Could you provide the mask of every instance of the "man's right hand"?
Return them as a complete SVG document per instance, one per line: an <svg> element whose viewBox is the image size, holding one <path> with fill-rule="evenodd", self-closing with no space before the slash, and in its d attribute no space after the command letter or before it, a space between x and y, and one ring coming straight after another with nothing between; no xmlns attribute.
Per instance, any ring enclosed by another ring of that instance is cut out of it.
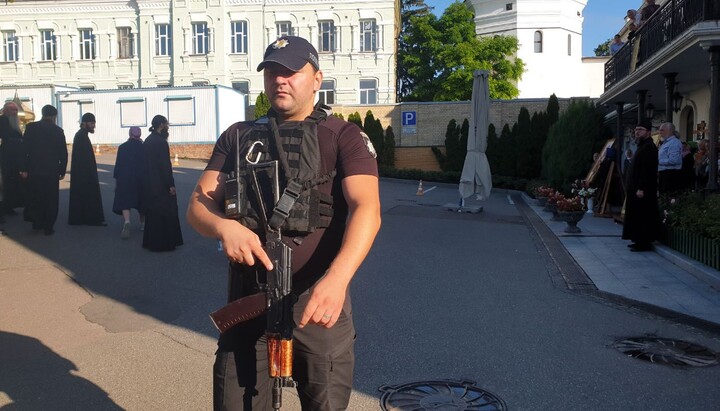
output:
<svg viewBox="0 0 720 411"><path fill-rule="evenodd" d="M255 265L257 259L267 270L272 270L273 266L271 261L264 249L261 241L258 235L234 220L226 220L220 222L217 227L218 237L229 260L235 263L251 266Z"/></svg>

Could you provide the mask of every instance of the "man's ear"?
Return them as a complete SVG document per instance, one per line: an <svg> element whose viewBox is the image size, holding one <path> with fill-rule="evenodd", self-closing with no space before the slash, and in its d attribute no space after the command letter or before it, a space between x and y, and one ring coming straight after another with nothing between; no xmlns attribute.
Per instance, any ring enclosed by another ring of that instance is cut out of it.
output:
<svg viewBox="0 0 720 411"><path fill-rule="evenodd" d="M315 73L314 78L313 92L317 92L319 91L322 84L323 76L323 74L321 70L319 70Z"/></svg>

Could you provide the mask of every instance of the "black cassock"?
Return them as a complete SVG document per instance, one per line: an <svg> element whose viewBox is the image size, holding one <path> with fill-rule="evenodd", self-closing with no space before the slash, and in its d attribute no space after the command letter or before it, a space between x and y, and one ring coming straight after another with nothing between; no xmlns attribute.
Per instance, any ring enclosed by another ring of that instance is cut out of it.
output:
<svg viewBox="0 0 720 411"><path fill-rule="evenodd" d="M87 130L81 129L76 134L73 141L71 164L70 196L68 224L73 225L101 225L105 221L97 171L97 167L92 145L89 138Z"/></svg>
<svg viewBox="0 0 720 411"><path fill-rule="evenodd" d="M143 188L142 205L146 218L145 228L143 238L143 247L153 251L170 251L183 244L182 236L178 214L177 196L170 194L170 188L175 186L169 152L169 146L165 138L156 133L151 133L145 140L143 144Z"/></svg>
<svg viewBox="0 0 720 411"><path fill-rule="evenodd" d="M68 156L64 131L53 122L42 120L27 125L23 145L24 154L21 169L28 173L28 199L26 209L35 229L53 230L58 214L59 188L59 181L65 176Z"/></svg>
<svg viewBox="0 0 720 411"><path fill-rule="evenodd" d="M112 210L115 214L122 214L122 210L136 209L142 212L141 203L142 184L143 152L143 145L142 141L135 139L129 139L125 143L121 144L118 149L114 170L114 177L116 181L115 195Z"/></svg>
<svg viewBox="0 0 720 411"><path fill-rule="evenodd" d="M0 213L17 207L21 207L25 205L24 196L21 180L19 173L22 161L22 134L10 126L9 118L3 115L0 119L0 167L2 167L3 193L2 206L6 209L0 209Z"/></svg>
<svg viewBox="0 0 720 411"><path fill-rule="evenodd" d="M636 153L632 158L630 166L627 172L625 217L624 217L622 238L632 241L641 245L648 245L658 238L660 225L658 206L657 191L658 151L651 137L639 142ZM643 190L643 198L638 198L636 194L637 190Z"/></svg>

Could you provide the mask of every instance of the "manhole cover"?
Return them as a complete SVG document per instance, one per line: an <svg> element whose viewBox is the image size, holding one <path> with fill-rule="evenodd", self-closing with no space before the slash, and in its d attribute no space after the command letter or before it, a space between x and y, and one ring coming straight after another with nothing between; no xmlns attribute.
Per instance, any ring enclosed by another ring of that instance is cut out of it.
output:
<svg viewBox="0 0 720 411"><path fill-rule="evenodd" d="M702 346L684 341L671 339L639 337L640 338L630 338L616 341L613 346L620 351L631 357L655 363L677 366L688 366L701 367L715 365L720 362L720 358L717 354Z"/></svg>
<svg viewBox="0 0 720 411"><path fill-rule="evenodd" d="M473 381L463 381L441 380L439 381L428 381L416 382L395 386L383 386L378 389L384 393L380 400L382 410L389 411L421 411L425 410L448 411L476 410L489 411L496 411L506 410L506 405L499 397L487 391L475 386Z"/></svg>

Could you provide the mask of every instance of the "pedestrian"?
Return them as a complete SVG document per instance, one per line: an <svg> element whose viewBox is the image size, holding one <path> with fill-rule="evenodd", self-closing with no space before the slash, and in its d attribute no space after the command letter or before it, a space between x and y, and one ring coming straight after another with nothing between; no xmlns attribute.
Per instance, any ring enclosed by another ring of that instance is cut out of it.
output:
<svg viewBox="0 0 720 411"><path fill-rule="evenodd" d="M143 193L141 202L145 215L145 226L143 238L143 247L151 251L171 251L183 244L181 229L179 219L176 191L168 145L169 127L167 118L161 115L156 115L152 120L152 125L149 130L151 134L143 141Z"/></svg>
<svg viewBox="0 0 720 411"><path fill-rule="evenodd" d="M683 164L682 144L676 134L675 128L672 123L662 123L659 128L660 136L662 143L658 151L658 176L659 180L658 187L661 196L676 196L682 189L682 162Z"/></svg>
<svg viewBox="0 0 720 411"><path fill-rule="evenodd" d="M329 107L313 104L323 78L315 48L303 38L285 35L268 46L257 71L264 70L264 85L271 107L268 116L256 121L236 123L228 128L217 141L212 156L191 197L187 213L188 221L201 234L219 240L229 261L229 301L258 292L257 276L263 278L272 265L261 243L274 223L283 233L283 243L292 249L292 294L298 297L292 312L295 321L293 375L303 410L347 409L352 386L355 336L348 285L370 249L380 225L380 210L377 165L370 140L356 125L332 116ZM220 335L214 369L214 409L271 410L271 390L264 334L267 318L262 316L242 323ZM279 162L279 184L265 178L254 188L249 174L239 182L249 199L248 212L237 214L237 220L225 218L223 205L226 193L225 180L228 174L247 165L246 158L263 162L274 160ZM265 213L256 200L275 191L282 194L274 212L272 203ZM300 188L298 201L289 206L285 201L293 196L293 188ZM303 208L311 197L318 207ZM242 164L234 164L238 155Z"/></svg>
<svg viewBox="0 0 720 411"><path fill-rule="evenodd" d="M99 183L96 160L89 134L94 133L96 125L95 116L91 113L86 113L82 115L80 128L74 136L70 166L71 170L70 191L68 224L75 225L106 226Z"/></svg>
<svg viewBox="0 0 720 411"><path fill-rule="evenodd" d="M651 137L651 121L643 120L634 129L637 148L632 158L628 173L628 178L626 184L626 204L622 238L633 242L627 247L636 252L653 250L652 243L657 237L659 230L659 221L657 187L658 151Z"/></svg>
<svg viewBox="0 0 720 411"><path fill-rule="evenodd" d="M141 232L144 228L145 218L141 208L142 182L142 173L143 163L142 152L143 144L141 136L142 132L139 127L134 126L129 129L129 137L127 141L120 145L117 152L113 176L116 181L115 195L112 210L115 214L122 215L124 223L121 233L121 238L125 239L129 238L130 232L130 213L131 209L138 210Z"/></svg>
<svg viewBox="0 0 720 411"><path fill-rule="evenodd" d="M22 158L22 133L18 116L18 105L14 102L10 101L4 104L2 116L0 114L0 155L1 159L0 164L2 175L2 181L4 194L2 202L0 202L0 216L5 215L14 215L18 213L13 209L24 206L23 189L20 174L20 165Z"/></svg>
<svg viewBox="0 0 720 411"><path fill-rule="evenodd" d="M64 177L66 172L68 156L65 135L63 129L56 125L57 109L49 104L41 109L41 120L27 125L24 136L23 147L24 156L21 165L21 177L27 181L29 197L27 207L33 230L43 230L45 235L52 235L54 231L54 225L57 219L59 196L59 183Z"/></svg>

